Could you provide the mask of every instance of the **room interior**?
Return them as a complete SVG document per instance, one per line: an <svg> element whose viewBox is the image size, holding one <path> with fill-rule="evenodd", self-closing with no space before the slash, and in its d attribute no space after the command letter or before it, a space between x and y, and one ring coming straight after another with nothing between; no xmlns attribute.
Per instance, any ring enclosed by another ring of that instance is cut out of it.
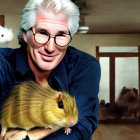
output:
<svg viewBox="0 0 140 140"><path fill-rule="evenodd" d="M80 10L80 27L77 33L73 37L72 41L70 45L75 47L92 55L97 58L101 65L102 72L100 89L99 96L100 109L99 112L99 124L96 130L93 135L92 140L128 140L132 139L135 140L139 140L140 134L140 128L139 123L140 121L138 115L140 115L139 110L139 105L137 111L137 117L133 114L130 115L126 114L122 115L119 119L111 112L114 106L118 96L124 86L128 87L132 87L137 89L139 95L140 85L140 21L140 0L105 0L73 0ZM14 34L14 39L10 42L5 45L8 47L17 48L19 47L17 38L18 30L20 23L20 18L22 10L24 6L28 0L21 0L23 1L15 0L5 0L1 1L0 8L0 25L12 29ZM140 100L138 95L138 105Z"/></svg>

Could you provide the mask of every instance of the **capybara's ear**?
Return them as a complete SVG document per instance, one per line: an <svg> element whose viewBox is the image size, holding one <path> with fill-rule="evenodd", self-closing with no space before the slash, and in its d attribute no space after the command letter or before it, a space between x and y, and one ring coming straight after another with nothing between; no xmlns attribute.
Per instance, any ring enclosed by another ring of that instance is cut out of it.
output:
<svg viewBox="0 0 140 140"><path fill-rule="evenodd" d="M136 93L138 93L138 90L135 88L133 88L133 91Z"/></svg>
<svg viewBox="0 0 140 140"><path fill-rule="evenodd" d="M127 89L126 88L126 86L123 86L123 90Z"/></svg>
<svg viewBox="0 0 140 140"><path fill-rule="evenodd" d="M57 102L60 102L62 99L62 93L60 92L58 93Z"/></svg>
<svg viewBox="0 0 140 140"><path fill-rule="evenodd" d="M123 86L122 91L121 89L121 93L124 93L125 89L126 91L126 86Z"/></svg>

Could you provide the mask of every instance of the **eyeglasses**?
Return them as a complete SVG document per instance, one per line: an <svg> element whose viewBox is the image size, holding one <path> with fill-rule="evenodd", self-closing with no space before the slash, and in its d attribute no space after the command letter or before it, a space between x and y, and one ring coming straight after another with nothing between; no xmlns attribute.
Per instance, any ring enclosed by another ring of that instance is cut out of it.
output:
<svg viewBox="0 0 140 140"><path fill-rule="evenodd" d="M69 34L63 33L64 32L57 34L59 35L55 35L55 36L50 34L46 31L44 30L40 30L35 33L33 31L32 27L28 30L31 30L34 36L35 43L36 42L39 44L45 44L51 39L49 38L54 38L54 40L55 44L61 47L65 47L66 46L71 42L72 38L69 30Z"/></svg>

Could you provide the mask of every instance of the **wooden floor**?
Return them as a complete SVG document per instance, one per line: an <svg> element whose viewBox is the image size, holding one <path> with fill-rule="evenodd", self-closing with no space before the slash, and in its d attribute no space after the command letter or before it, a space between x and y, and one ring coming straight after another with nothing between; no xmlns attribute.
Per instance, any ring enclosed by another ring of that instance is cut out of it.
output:
<svg viewBox="0 0 140 140"><path fill-rule="evenodd" d="M140 123L138 122L105 122L103 123L99 123L99 125L95 132L94 132L92 140L140 140Z"/></svg>

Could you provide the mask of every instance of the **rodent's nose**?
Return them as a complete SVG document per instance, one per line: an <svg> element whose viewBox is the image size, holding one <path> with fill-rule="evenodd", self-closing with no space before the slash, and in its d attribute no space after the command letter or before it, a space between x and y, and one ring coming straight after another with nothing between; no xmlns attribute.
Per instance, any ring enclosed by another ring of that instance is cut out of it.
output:
<svg viewBox="0 0 140 140"><path fill-rule="evenodd" d="M74 124L74 120L70 120L69 124L70 122L70 125L72 125Z"/></svg>

